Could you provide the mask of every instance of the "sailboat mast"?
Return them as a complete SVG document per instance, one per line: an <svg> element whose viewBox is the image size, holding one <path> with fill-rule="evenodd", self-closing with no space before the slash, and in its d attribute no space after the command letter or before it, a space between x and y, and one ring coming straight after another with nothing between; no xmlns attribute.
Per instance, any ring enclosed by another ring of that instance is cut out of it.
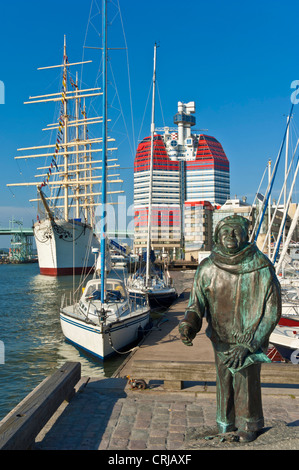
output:
<svg viewBox="0 0 299 470"><path fill-rule="evenodd" d="M102 202L101 225L101 299L103 303L105 300L105 269L106 235L106 190L107 192L106 183L106 176L107 154L107 0L103 0L103 28L102 26L103 34L103 52L102 50L103 58L103 121L102 164Z"/></svg>
<svg viewBox="0 0 299 470"><path fill-rule="evenodd" d="M285 159L285 181L286 181L284 193L284 210L285 212L288 211L287 204L287 174L288 164L289 144L289 138L290 124L289 126L288 124L286 140ZM285 227L284 225L283 232L283 247L286 239L286 232ZM287 116L287 123L289 124L289 121L291 116ZM282 269L284 271L284 265ZM284 272L281 274L284 276Z"/></svg>
<svg viewBox="0 0 299 470"><path fill-rule="evenodd" d="M64 36L64 55L63 59L64 63L63 70L63 95L64 117L64 145L65 143L64 150L64 217L67 221L69 216L68 211L68 198L69 194L68 181L68 156L67 152L68 134L68 126L67 101L66 97L67 91L67 65L66 42L66 36Z"/></svg>
<svg viewBox="0 0 299 470"><path fill-rule="evenodd" d="M268 218L268 229L269 233L268 238L268 257L270 260L271 256L271 229L269 230L272 224L271 223L271 196L269 197ZM271 161L269 158L268 165L268 179L270 185L271 179ZM267 236L266 237L267 239ZM266 239L265 240L266 242Z"/></svg>
<svg viewBox="0 0 299 470"><path fill-rule="evenodd" d="M153 82L152 105L151 128L151 139L150 162L150 167L149 190L148 218L147 250L146 271L146 286L149 286L150 272L150 262L151 240L151 230L152 208L152 197L153 175L153 166L154 144L155 118L155 98L156 76L156 54L157 46L155 42L154 51L154 61Z"/></svg>

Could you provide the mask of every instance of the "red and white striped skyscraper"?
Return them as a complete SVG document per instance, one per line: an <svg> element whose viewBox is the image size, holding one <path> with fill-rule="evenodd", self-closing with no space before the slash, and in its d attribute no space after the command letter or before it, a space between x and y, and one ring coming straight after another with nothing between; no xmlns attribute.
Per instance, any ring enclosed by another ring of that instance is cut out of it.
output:
<svg viewBox="0 0 299 470"><path fill-rule="evenodd" d="M152 192L152 233L151 237L153 249L168 253L174 257L182 257L187 245L197 244L200 249L207 249L209 243L207 233L209 226L207 220L214 207L224 204L230 197L230 186L229 163L221 144L213 137L203 134L192 133L191 129L195 124L195 102L185 103L178 102L178 111L174 117L174 123L177 124L177 129L166 127L160 130L164 133L156 133L154 140L153 181ZM135 234L134 245L135 251L139 252L146 247L149 192L150 166L150 137L145 137L138 146L134 163L134 192Z"/></svg>

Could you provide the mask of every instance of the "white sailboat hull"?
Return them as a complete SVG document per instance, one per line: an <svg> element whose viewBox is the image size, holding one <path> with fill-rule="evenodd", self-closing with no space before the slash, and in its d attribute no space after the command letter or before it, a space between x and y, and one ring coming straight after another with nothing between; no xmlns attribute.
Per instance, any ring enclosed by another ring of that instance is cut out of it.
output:
<svg viewBox="0 0 299 470"><path fill-rule="evenodd" d="M34 224L34 235L36 243L40 273L44 275L53 276L80 274L91 269L94 264L94 256L92 253L92 248L100 248L100 244L91 227L79 221L70 222L63 220L55 220L45 219Z"/></svg>
<svg viewBox="0 0 299 470"><path fill-rule="evenodd" d="M270 343L274 345L275 347L284 358L290 360L293 352L299 350L299 328L297 327L291 326L277 325L273 332L271 334L269 339Z"/></svg>
<svg viewBox="0 0 299 470"><path fill-rule="evenodd" d="M144 329L149 322L149 308L145 307L139 310L139 314L135 313L128 315L124 318L107 325L98 325L92 324L78 318L70 313L67 307L60 310L60 320L63 333L66 339L77 346L100 359L104 359L127 346L138 339L138 335L141 328Z"/></svg>

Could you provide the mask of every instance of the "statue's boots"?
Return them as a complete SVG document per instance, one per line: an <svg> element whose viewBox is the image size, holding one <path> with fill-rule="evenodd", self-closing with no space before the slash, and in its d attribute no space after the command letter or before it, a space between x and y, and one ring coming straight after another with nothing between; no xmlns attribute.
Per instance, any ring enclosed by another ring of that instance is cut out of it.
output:
<svg viewBox="0 0 299 470"><path fill-rule="evenodd" d="M247 443L248 442L254 441L257 437L257 435L258 433L254 431L239 431L238 430L237 435L239 438L239 442Z"/></svg>

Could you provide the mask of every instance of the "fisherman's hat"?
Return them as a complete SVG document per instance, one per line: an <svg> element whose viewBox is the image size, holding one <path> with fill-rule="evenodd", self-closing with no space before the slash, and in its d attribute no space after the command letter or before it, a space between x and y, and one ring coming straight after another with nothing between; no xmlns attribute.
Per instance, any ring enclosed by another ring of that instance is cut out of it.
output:
<svg viewBox="0 0 299 470"><path fill-rule="evenodd" d="M215 229L214 235L214 239L215 243L219 242L218 238L218 234L221 228L225 225L237 225L235 224L241 225L244 231L248 234L249 224L250 224L249 220L245 218L242 216L237 215L234 215L226 217L225 218L219 221Z"/></svg>

